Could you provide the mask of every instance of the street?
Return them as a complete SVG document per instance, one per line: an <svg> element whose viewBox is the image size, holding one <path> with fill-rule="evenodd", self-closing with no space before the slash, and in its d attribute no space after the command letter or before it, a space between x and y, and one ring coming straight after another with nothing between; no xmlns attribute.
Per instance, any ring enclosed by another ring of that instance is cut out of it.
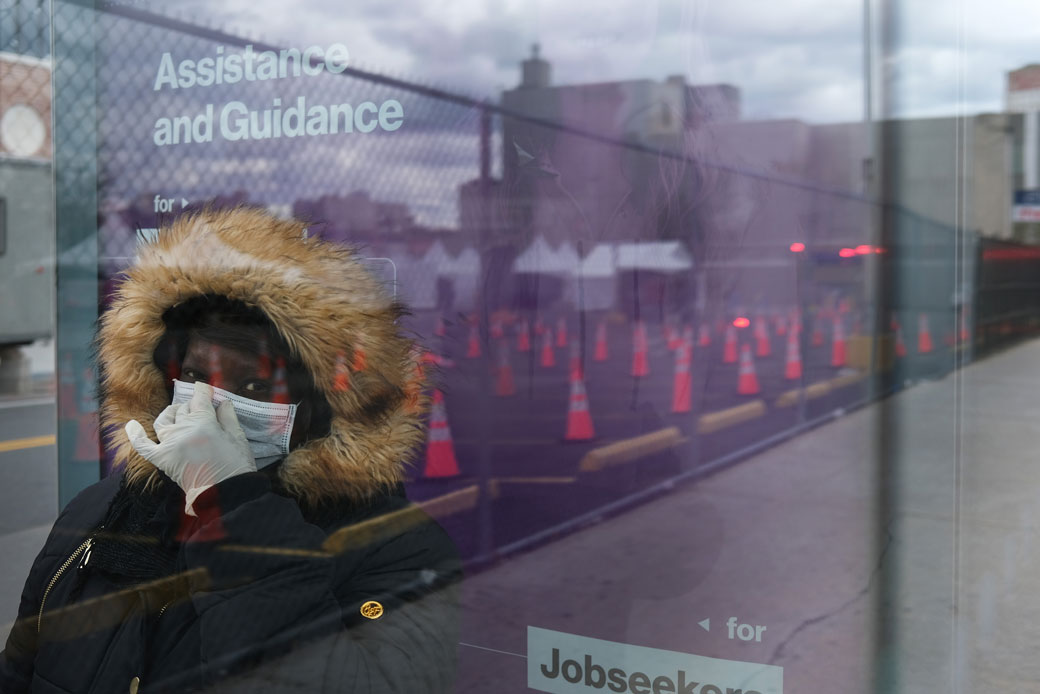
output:
<svg viewBox="0 0 1040 694"><path fill-rule="evenodd" d="M37 399L26 401L13 400L0 402L0 535L9 533L53 521L57 514L57 475L56 446L53 441L56 423L54 401L41 402Z"/></svg>

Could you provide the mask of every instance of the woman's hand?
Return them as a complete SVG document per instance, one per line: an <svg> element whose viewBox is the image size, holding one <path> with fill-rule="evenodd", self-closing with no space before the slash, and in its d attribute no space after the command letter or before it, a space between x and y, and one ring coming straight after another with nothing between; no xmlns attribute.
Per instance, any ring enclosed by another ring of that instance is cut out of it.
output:
<svg viewBox="0 0 1040 694"><path fill-rule="evenodd" d="M185 512L195 516L192 506L195 499L208 488L236 475L256 471L256 464L242 428L239 424L231 401L224 401L215 409L212 404L212 387L204 383L196 383L192 400L186 403L166 407L155 420L154 427L159 443L153 442L138 421L132 420L126 424L125 430L132 446L143 457L165 473L183 489L186 495Z"/></svg>

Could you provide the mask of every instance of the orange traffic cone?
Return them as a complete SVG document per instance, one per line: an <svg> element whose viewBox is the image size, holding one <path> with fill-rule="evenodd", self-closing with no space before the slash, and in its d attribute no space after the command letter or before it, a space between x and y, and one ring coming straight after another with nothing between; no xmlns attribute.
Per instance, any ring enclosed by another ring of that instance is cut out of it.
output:
<svg viewBox="0 0 1040 694"><path fill-rule="evenodd" d="M552 331L547 329L542 333L543 343L540 362L541 366L547 368L555 366L555 355L553 345L553 338Z"/></svg>
<svg viewBox="0 0 1040 694"><path fill-rule="evenodd" d="M346 362L345 354L341 349L337 354L335 365L335 372L333 390L339 392L343 392L349 389L349 371Z"/></svg>
<svg viewBox="0 0 1040 694"><path fill-rule="evenodd" d="M425 351L422 358L424 364L425 363L433 364L445 368L450 368L455 366L455 362L448 358L437 354L431 351Z"/></svg>
<svg viewBox="0 0 1040 694"><path fill-rule="evenodd" d="M602 319L597 326L596 335L596 340L594 354L594 361L601 362L608 360L607 328L606 321Z"/></svg>
<svg viewBox="0 0 1040 694"><path fill-rule="evenodd" d="M900 322L893 317L890 325L893 333L895 333L895 357L903 357L907 356L907 347L906 342L903 341L903 330L900 326Z"/></svg>
<svg viewBox="0 0 1040 694"><path fill-rule="evenodd" d="M633 358L631 375L634 377L644 377L649 375L648 358L647 359L648 341L645 323L641 321L637 321L633 329Z"/></svg>
<svg viewBox="0 0 1040 694"><path fill-rule="evenodd" d="M735 326L729 324L726 328L723 355L723 362L727 364L736 363L738 359L737 344L737 335Z"/></svg>
<svg viewBox="0 0 1040 694"><path fill-rule="evenodd" d="M168 381L180 378L180 362L178 358L178 352L176 346L171 344L170 348L168 350L168 357L166 363L165 374ZM269 374L263 377L265 378L269 377Z"/></svg>
<svg viewBox="0 0 1040 694"><path fill-rule="evenodd" d="M774 317L776 334L777 336L782 337L786 335L787 331L787 326L785 321L782 315L779 314Z"/></svg>
<svg viewBox="0 0 1040 694"><path fill-rule="evenodd" d="M516 391L512 367L510 361L508 349L508 342L505 340L498 340L498 363L496 385L496 395L500 397L508 397L514 395Z"/></svg>
<svg viewBox="0 0 1040 694"><path fill-rule="evenodd" d="M209 352L208 375L208 384L215 388L224 388L224 379L219 358L219 349L216 345L212 345Z"/></svg>
<svg viewBox="0 0 1040 694"><path fill-rule="evenodd" d="M831 362L831 366L836 367L844 366L846 362L846 344L841 315L836 315L833 320L832 353Z"/></svg>
<svg viewBox="0 0 1040 694"><path fill-rule="evenodd" d="M426 460L424 470L424 478L442 478L458 476L460 472L456 457L451 433L447 418L443 394L439 389L434 389L426 451Z"/></svg>
<svg viewBox="0 0 1040 694"><path fill-rule="evenodd" d="M681 338L682 343L692 348L694 343L694 334L692 325L687 325L684 329Z"/></svg>
<svg viewBox="0 0 1040 694"><path fill-rule="evenodd" d="M477 326L474 321L470 326L466 358L472 359L479 358L482 353Z"/></svg>
<svg viewBox="0 0 1040 694"><path fill-rule="evenodd" d="M271 378L273 374L271 360L267 347L266 341L261 341L258 360L258 369L257 374L259 378L266 380Z"/></svg>
<svg viewBox="0 0 1040 694"><path fill-rule="evenodd" d="M367 369L367 355L363 348L357 347L354 353L354 358L350 368L352 372L358 373Z"/></svg>
<svg viewBox="0 0 1040 694"><path fill-rule="evenodd" d="M785 378L789 380L796 380L801 378L802 374L802 361L800 351L800 346L797 332L793 329L789 331L787 343L787 350L785 362Z"/></svg>
<svg viewBox="0 0 1040 694"><path fill-rule="evenodd" d="M288 387L286 364L284 358L279 357L276 361L271 394L271 402L279 404L289 404L291 400Z"/></svg>
<svg viewBox="0 0 1040 694"><path fill-rule="evenodd" d="M268 380L272 380L272 396L275 396L275 387L277 386L280 393L278 396L279 400L282 404L286 404L290 402L287 383L286 371L283 360L280 375L275 373L272 367L271 358L267 350L267 343L263 341L260 347L260 355L258 359L257 372L257 376L261 379ZM280 384L275 382L276 377L281 379ZM272 424L273 428L277 429L277 424ZM349 374L348 376L348 386L349 384Z"/></svg>
<svg viewBox="0 0 1040 694"><path fill-rule="evenodd" d="M680 336L671 321L669 319L664 325L664 332L668 350L673 351L679 347L681 342Z"/></svg>
<svg viewBox="0 0 1040 694"><path fill-rule="evenodd" d="M817 347L822 346L824 340L821 316L817 313L813 323L812 346Z"/></svg>
<svg viewBox="0 0 1040 694"><path fill-rule="evenodd" d="M583 380L577 379L572 379L571 383L569 407L565 437L566 441L584 441L592 439L595 435L590 413L588 401Z"/></svg>
<svg viewBox="0 0 1040 694"><path fill-rule="evenodd" d="M699 345L702 347L710 346L711 342L711 331L710 326L706 323L702 323L700 327L699 340Z"/></svg>
<svg viewBox="0 0 1040 694"><path fill-rule="evenodd" d="M530 331L529 325L527 319L523 318L520 323L517 340L517 349L521 352L528 352L531 350Z"/></svg>
<svg viewBox="0 0 1040 694"><path fill-rule="evenodd" d="M566 347L568 343L567 330L567 323L565 318L561 316L558 318L556 332L556 347Z"/></svg>
<svg viewBox="0 0 1040 694"><path fill-rule="evenodd" d="M925 354L930 353L933 349L933 342L930 333L929 324L927 314L923 312L919 314L918 339L918 354Z"/></svg>
<svg viewBox="0 0 1040 694"><path fill-rule="evenodd" d="M438 314L433 332L435 336L440 337L444 337L446 334L446 328L444 320L442 315Z"/></svg>
<svg viewBox="0 0 1040 694"><path fill-rule="evenodd" d="M413 376L405 383L404 389L406 408L409 413L418 413L421 409L421 398L425 376L425 370L426 356L424 350L417 344L410 348L410 358L413 365Z"/></svg>
<svg viewBox="0 0 1040 694"><path fill-rule="evenodd" d="M571 380L584 380L584 375L581 355L578 341L572 341L570 348L570 357L569 372Z"/></svg>
<svg viewBox="0 0 1040 694"><path fill-rule="evenodd" d="M693 346L691 340L683 340L676 352L676 362L673 386L673 394L672 413L686 413L691 411L692 376L690 370Z"/></svg>
<svg viewBox="0 0 1040 694"><path fill-rule="evenodd" d="M490 329L490 337L493 339L501 339L505 335L501 317L494 317L491 322Z"/></svg>
<svg viewBox="0 0 1040 694"><path fill-rule="evenodd" d="M771 355L771 344L767 322L765 318L760 316L755 323L756 351L756 356L761 357L767 357Z"/></svg>
<svg viewBox="0 0 1040 694"><path fill-rule="evenodd" d="M744 344L741 349L740 358L740 363L738 371L738 383L737 392L741 395L752 395L760 392L759 384L750 347L748 344Z"/></svg>
<svg viewBox="0 0 1040 694"><path fill-rule="evenodd" d="M802 326L801 315L799 311L792 311L789 318L790 323L789 330L795 332L800 336L802 332Z"/></svg>

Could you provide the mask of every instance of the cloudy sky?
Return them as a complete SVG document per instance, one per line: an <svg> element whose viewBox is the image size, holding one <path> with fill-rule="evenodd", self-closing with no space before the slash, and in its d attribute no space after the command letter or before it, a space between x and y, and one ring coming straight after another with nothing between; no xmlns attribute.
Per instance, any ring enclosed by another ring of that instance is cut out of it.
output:
<svg viewBox="0 0 1040 694"><path fill-rule="evenodd" d="M349 47L356 65L482 96L494 95L518 82L518 63L538 40L544 56L552 62L554 83L565 84L684 74L691 83L729 82L742 88L746 118L797 117L811 122L856 121L863 114L863 3L859 0L722 0L627 0L558 2L554 0L355 0L304 0L298 3L268 0L182 0L161 3L161 12L178 14L222 29L288 45L341 41ZM884 62L891 70L888 112L904 117L968 113L1001 109L1005 71L1040 59L1036 27L1040 26L1040 4L1019 0L912 0L891 3L895 41Z"/></svg>

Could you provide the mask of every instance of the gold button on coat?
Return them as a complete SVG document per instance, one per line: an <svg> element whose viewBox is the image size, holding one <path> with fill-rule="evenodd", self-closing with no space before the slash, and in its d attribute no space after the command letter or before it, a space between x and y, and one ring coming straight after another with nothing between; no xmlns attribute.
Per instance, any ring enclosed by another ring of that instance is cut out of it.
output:
<svg viewBox="0 0 1040 694"><path fill-rule="evenodd" d="M139 687L140 681L139 677L135 676L130 680L129 689L129 694L137 694Z"/></svg>
<svg viewBox="0 0 1040 694"><path fill-rule="evenodd" d="M377 619L382 616L384 609L380 602L374 601L368 601L363 604L360 609L360 613L365 617L369 619Z"/></svg>

